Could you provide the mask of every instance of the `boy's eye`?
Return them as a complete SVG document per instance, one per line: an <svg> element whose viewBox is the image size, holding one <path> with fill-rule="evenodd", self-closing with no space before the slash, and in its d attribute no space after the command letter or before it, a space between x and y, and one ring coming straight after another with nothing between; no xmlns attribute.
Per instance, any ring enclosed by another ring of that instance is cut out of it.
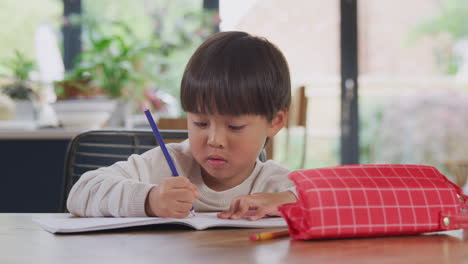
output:
<svg viewBox="0 0 468 264"><path fill-rule="evenodd" d="M244 125L239 126L229 125L229 128L233 130L240 130L244 128L246 126Z"/></svg>
<svg viewBox="0 0 468 264"><path fill-rule="evenodd" d="M195 126L203 128L207 126L208 124L204 122L193 122L193 123Z"/></svg>

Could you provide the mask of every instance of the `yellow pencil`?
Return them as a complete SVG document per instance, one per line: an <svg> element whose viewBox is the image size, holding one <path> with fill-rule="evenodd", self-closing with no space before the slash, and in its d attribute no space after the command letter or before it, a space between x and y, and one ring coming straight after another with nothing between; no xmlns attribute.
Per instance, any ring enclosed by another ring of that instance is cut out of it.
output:
<svg viewBox="0 0 468 264"><path fill-rule="evenodd" d="M271 232L267 232L256 234L254 234L249 237L251 241L268 240L270 239L282 237L289 236L289 234L288 230L284 230L286 231Z"/></svg>

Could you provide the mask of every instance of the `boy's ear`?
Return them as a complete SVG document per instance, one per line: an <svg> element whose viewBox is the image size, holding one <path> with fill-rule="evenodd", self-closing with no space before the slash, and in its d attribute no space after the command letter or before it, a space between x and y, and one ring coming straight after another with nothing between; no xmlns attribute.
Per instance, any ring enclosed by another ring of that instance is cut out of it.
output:
<svg viewBox="0 0 468 264"><path fill-rule="evenodd" d="M273 119L270 124L270 126L267 137L272 137L278 133L285 125L287 121L288 115L288 110L284 109L286 110L281 110L277 112L277 113Z"/></svg>

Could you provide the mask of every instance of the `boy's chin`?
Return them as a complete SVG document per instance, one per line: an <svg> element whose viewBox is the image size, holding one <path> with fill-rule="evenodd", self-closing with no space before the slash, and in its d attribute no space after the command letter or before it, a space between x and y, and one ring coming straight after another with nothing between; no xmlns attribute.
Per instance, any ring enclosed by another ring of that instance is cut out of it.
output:
<svg viewBox="0 0 468 264"><path fill-rule="evenodd" d="M203 172L204 177L210 178L212 180L219 182L221 182L232 179L234 177L235 177L229 169L218 169L214 170L209 168L204 168L204 174Z"/></svg>
<svg viewBox="0 0 468 264"><path fill-rule="evenodd" d="M226 174L227 170L225 169L218 169L214 170L210 168L204 168L205 173L204 174L210 178L218 180L222 180L230 178L230 176Z"/></svg>

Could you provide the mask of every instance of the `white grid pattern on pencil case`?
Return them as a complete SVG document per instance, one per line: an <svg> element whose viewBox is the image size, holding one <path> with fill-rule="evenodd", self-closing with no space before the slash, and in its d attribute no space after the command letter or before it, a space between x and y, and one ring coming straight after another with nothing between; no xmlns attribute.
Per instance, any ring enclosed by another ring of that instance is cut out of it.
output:
<svg viewBox="0 0 468 264"><path fill-rule="evenodd" d="M334 206L317 207L309 208L303 208L303 210L308 211L332 210L339 209L349 209L353 208L358 209L363 209L367 208L372 209L385 208L385 209L406 208L439 208L442 206L446 208L450 208L452 207L456 209L458 205L450 204L436 204L434 205L382 205L376 205L372 206L368 205L356 206L338 206L340 205ZM368 222L371 223L371 221Z"/></svg>
<svg viewBox="0 0 468 264"><path fill-rule="evenodd" d="M438 188L437 188L436 192L438 196L440 202L441 200L442 202L442 197L440 191L446 191L446 189ZM452 202L455 204L459 203L455 200L453 194L452 197ZM436 175L439 174L439 171L434 168L431 169L434 171L435 171ZM444 208L441 204L440 210L443 211ZM423 175L424 174L424 170L423 172L421 168L419 168L419 169ZM436 187L435 183L431 181L432 185L433 183L434 187ZM453 188L450 188L449 191L453 191ZM441 177L446 177L442 175L441 175Z"/></svg>
<svg viewBox="0 0 468 264"><path fill-rule="evenodd" d="M301 177L311 184L317 188L318 188L313 181L310 180L306 175L301 172L300 173ZM323 226L325 223L324 219L324 215L322 213L321 215L321 224L318 226ZM322 207L323 205L322 200L320 194L318 197L319 205L319 207ZM324 235L325 230L323 228L322 232L322 235ZM303 225L300 227L303 229L307 228ZM304 212L304 208L302 205L301 208ZM302 222L302 224L305 224L305 222Z"/></svg>
<svg viewBox="0 0 468 264"><path fill-rule="evenodd" d="M300 227L303 231L308 229L309 227L308 222L308 217L304 215L304 207L302 202L300 205L301 213L300 217L294 218L295 220L299 219L301 220L300 223L301 223ZM304 178L303 182L307 181L314 185L316 185L312 182L310 182L308 178L304 174L300 173L300 176L303 180ZM321 224L325 223L324 222L324 218L322 214L321 216ZM322 203L322 202L320 199L319 202L320 206ZM305 200L304 198L303 200Z"/></svg>
<svg viewBox="0 0 468 264"><path fill-rule="evenodd" d="M382 209L384 220L384 232L387 232L387 221L386 210ZM364 168L360 167L361 171L364 172L369 179L373 182L375 186L379 186L378 185L374 180L373 177L369 176L369 175ZM384 200L382 196L382 190L380 189L379 188L378 192L381 203L379 204L383 205L384 204ZM368 204L367 197L366 195L366 204ZM373 224L371 223L373 222L369 221L370 224ZM368 192L363 192L366 193ZM391 184L390 186L392 186ZM350 172L351 174L351 171ZM361 185L362 187L362 184Z"/></svg>
<svg viewBox="0 0 468 264"><path fill-rule="evenodd" d="M392 190L399 191L419 191L422 189L418 188L384 188L380 187L376 186L378 187L368 187L358 188L360 187L346 188L341 187L339 188L328 188L318 187L316 188L322 191L331 191L336 190L340 191L349 190L353 191L358 190L363 190L368 191L373 190L394 191ZM437 188L425 188L422 190L429 191L451 191L454 189L448 188L439 188L435 187ZM317 190L311 189L305 191L305 193L309 192L313 192Z"/></svg>
<svg viewBox="0 0 468 264"><path fill-rule="evenodd" d="M332 188L332 185L323 174L319 171L317 171L320 177L324 180L325 180L328 185ZM337 217L337 221L340 225L341 223L341 218L339 210L339 209L337 206L335 213ZM334 199L335 204L339 203L338 202L338 201L335 190L334 192L333 190L332 192ZM341 229L339 226L338 229L337 233L340 234L341 234ZM325 206L321 206L322 209ZM342 182L345 186L345 184L343 181ZM307 209L309 208L305 208L302 210ZM322 236L324 233L325 232L322 232ZM319 196L320 197L321 197L320 193Z"/></svg>
<svg viewBox="0 0 468 264"><path fill-rule="evenodd" d="M355 219L353 225L341 225L343 224L335 225L323 225L313 227L313 226L308 227L302 226L303 232L309 232L319 230L322 236L326 235L325 234L325 230L328 229L337 230L335 229L341 230L336 235L343 234L343 228L353 228L353 233L356 234L357 233L356 229L362 230L363 229L378 228L385 227L383 228L394 227L400 227L400 232L402 232L404 228L408 228L413 227L415 230L425 228L428 230L431 230L438 227L439 223L425 223L409 224L405 224L401 223L401 215L399 215L400 219L400 223L396 224L356 224ZM313 209L301 207L302 210L310 211L315 209L320 210L330 208L321 206ZM303 214L296 217L288 216L292 221L303 220ZM301 173L301 175L305 181L311 182L309 181L311 180ZM365 206L349 206L355 209L360 208ZM383 206L390 208L395 208L395 206ZM410 205L409 208L415 207L414 205ZM406 206L402 206L402 208L406 208ZM399 214L400 213L400 209L398 209ZM397 201L396 197L395 195L395 200ZM392 194L396 195L395 192ZM323 220L322 218L322 223L324 223ZM319 200L321 197L319 195ZM452 206L451 204L447 206ZM321 204L321 202L318 203ZM338 222L341 223L341 221Z"/></svg>
<svg viewBox="0 0 468 264"><path fill-rule="evenodd" d="M430 206L427 199L426 194L426 192L422 192L424 200L424 202L426 206L426 211L427 219L431 219L431 213L429 209L430 207L428 206ZM420 182L416 179L413 180L419 185L421 189L424 189ZM408 167L405 167L406 172L410 175L411 175L411 173L408 169ZM423 174L424 175L425 175L420 168L418 168ZM438 193L439 191L437 188L436 192ZM440 201L439 204L442 203L441 199Z"/></svg>
<svg viewBox="0 0 468 264"><path fill-rule="evenodd" d="M365 168L391 168L389 167L397 168L401 168L405 167L410 168L425 168L429 169L430 168L435 168L432 166L426 165L422 165L402 164L355 164L353 165L347 165L333 166L321 168L322 169L341 169L356 168L360 167Z"/></svg>
<svg viewBox="0 0 468 264"><path fill-rule="evenodd" d="M380 174L381 178L385 179L387 183L391 188L390 189L392 193L395 200L396 201L398 201L398 197L396 193L397 189L394 186L390 181L389 177L384 176L382 172L381 171L377 169L377 172ZM398 207L397 208L399 223L401 224L403 220L401 209L402 208ZM403 228L403 226L401 225L399 225L400 232L402 232ZM392 177L392 179L394 178L396 177Z"/></svg>
<svg viewBox="0 0 468 264"><path fill-rule="evenodd" d="M300 213L302 214L295 216L297 215L292 215L292 210L293 212L294 207L288 207L288 214L287 212L288 218L294 220L297 224L297 220L301 220L301 224L304 218L304 214ZM299 206L301 209L302 211L302 206ZM304 228L304 226L301 226L301 228Z"/></svg>
<svg viewBox="0 0 468 264"><path fill-rule="evenodd" d="M313 170L346 170L360 168L364 169L367 168L373 168L377 169L382 168L382 169L397 168L403 168L424 169L431 169L435 168L433 166L421 165L415 165L395 164L381 164L377 165L367 164L357 164L353 165L346 165L336 166L326 167L315 169ZM307 170L302 170L305 171L309 171Z"/></svg>
<svg viewBox="0 0 468 264"><path fill-rule="evenodd" d="M322 191L332 192L336 198L335 192L340 191L346 191L351 201L351 204L355 204L354 203L351 193L353 191L380 190L376 188L363 188L365 187L357 188L352 188L348 187L342 188L318 188L309 177L305 177L305 176L302 172L301 174L306 181L313 183L316 188L314 189L306 190L306 193L319 190ZM380 225L372 224L372 221L370 219L370 207L367 208L369 221L370 225L362 226L364 225L357 225L355 213L356 213L355 209L360 208L353 205L354 206L346 207L351 209L352 213L354 229L353 228L354 233L357 233L357 227L365 227L369 228L369 234L371 234L371 229ZM336 210L339 225L335 226L338 230L338 234L342 234L341 221L339 211L340 210ZM332 185L328 182L328 178L323 175L318 169L317 172L321 178L327 182L330 187ZM338 174L336 178L340 180L344 186L348 186ZM324 208L321 201L322 196L319 193L320 204L319 208ZM386 190L392 190L396 201L397 199L393 188L385 189ZM400 224L402 219L399 207L398 209ZM368 193L364 192L366 201L365 201L368 205L368 199L367 194ZM384 221L386 224L387 220L384 209ZM383 203L383 199L380 192L379 193L382 205ZM322 220L322 226L324 225L323 218L323 214L321 214ZM303 207L302 210L309 211L308 208ZM359 178L368 179L372 177L361 177ZM331 171L336 175L336 170ZM407 188L402 188L402 190L407 190ZM345 178L350 180L350 177ZM377 185L375 181L372 182ZM351 175L353 174L348 170ZM390 183L389 181L389 185L392 186ZM400 226L400 231L402 228ZM324 235L324 232L321 233ZM387 230L385 227L385 231Z"/></svg>
<svg viewBox="0 0 468 264"><path fill-rule="evenodd" d="M413 225L414 231L416 231L418 227L416 212L414 208L415 204L414 204L412 196L410 191L413 190L421 190L418 188L413 188L410 190L409 186L408 186L404 180L400 178L401 183L406 186L407 194L408 192L408 197L410 202L413 219ZM388 167L395 173L393 174L398 175L398 173L396 172L394 167L392 166L393 167ZM377 168L377 170L382 176L384 175L382 171L380 171L380 168ZM403 226L401 226L400 229L401 232ZM402 222L399 223L402 224Z"/></svg>
<svg viewBox="0 0 468 264"><path fill-rule="evenodd" d="M422 176L416 177L409 177L391 176L382 176L377 178L395 179L423 179L434 180L438 180L443 181L437 178L433 179L426 177ZM326 176L328 180L329 179L335 179L352 178L348 176L342 177L344 176L335 176L337 177L330 176ZM368 179L368 176L364 177L351 177L354 179ZM378 175L376 175L371 176L374 177ZM300 182L304 182L305 180L303 181L298 181ZM319 171L321 170L316 170Z"/></svg>
<svg viewBox="0 0 468 264"><path fill-rule="evenodd" d="M288 218L294 222L297 223L299 219L300 221L298 222L303 223L303 221L302 221L304 218L302 214L298 216L294 216L290 213L288 214ZM305 229L304 228L303 224L302 226L298 228L301 230ZM293 211L290 209L289 209L289 212Z"/></svg>
<svg viewBox="0 0 468 264"><path fill-rule="evenodd" d="M382 178L386 179L389 184L393 188L378 188L380 197L382 200L381 191L392 191L396 202L398 199L395 191L407 191L410 200L411 206L403 206L399 205L396 207L392 207L398 209L398 216L401 224L402 218L400 208L411 208L413 215L413 220L417 223L417 215L415 211L416 208L425 208L428 219L432 218L431 217L429 208L433 208L437 207L441 208L452 209L456 210L457 206L452 204L450 205L444 205L440 204L434 205L429 205L427 199L426 193L423 193L424 202L428 206L420 206L414 205L413 199L409 191L436 191L440 201L443 201L439 192L444 191L450 192L454 190L451 188L438 188L432 180L428 180L435 188L424 188L418 180L419 179L426 179L428 178L423 176L417 177L392 177L390 178L399 179L404 185L409 186L403 180L403 178L409 179L413 179L422 188L394 188L388 180L389 177L382 176ZM354 190L378 190L375 188L336 188L330 189L321 187L320 190L323 191L336 191L343 190L347 191ZM372 177L355 177L360 178L370 179L377 185L373 180ZM422 167L426 169L434 170L434 167ZM412 174L408 171L408 167L399 167L406 169L407 173ZM416 168L421 170L422 175L428 175L422 171L420 167ZM327 177L337 179L343 180L339 177ZM312 192L318 190L308 190L305 192ZM313 211L309 208L303 208L308 211ZM384 221L386 222L387 218L384 214ZM384 208L391 208L391 206L384 206ZM377 171L382 175L382 171L378 170ZM392 171L396 174L398 173L395 170ZM321 178L325 177L320 173ZM452 200L454 197L452 194L451 196ZM349 208L347 207L340 207L343 208ZM360 208L355 206L354 208Z"/></svg>
<svg viewBox="0 0 468 264"><path fill-rule="evenodd" d="M302 213L298 214L300 215L295 215L292 213L294 208L290 207L287 208L287 212L285 212L285 214L290 221L289 222L291 222L295 224L296 226L298 223L302 224L294 229L298 230L299 232L303 232L304 228L304 214ZM288 223L288 227L291 227L289 223Z"/></svg>
<svg viewBox="0 0 468 264"><path fill-rule="evenodd" d="M417 222L415 208L421 208L415 204L412 197L410 191L432 190L439 192L441 188L426 188L424 189L420 183L416 178L423 179L427 179L427 177L404 177L406 178L415 180L421 188L393 188L393 186L388 180L388 177L383 176L383 173L376 167L375 167L384 180L385 178L388 183L392 188L378 188L380 189L372 188L335 188L331 189L325 188L321 188L320 190L332 191L335 198L335 191L341 190L345 190L349 193L350 190L378 190L379 196L381 200L381 204L383 204L383 199L381 191L388 190L392 191L395 201L398 201L397 196L395 191L400 190L407 191L409 200L411 205L407 207L403 206L400 207L396 206L383 206L382 208L398 208L398 215L400 223L402 222L402 218L400 210L402 208L412 208L412 216L415 223ZM431 218L430 216L429 207L435 207L433 206L428 206L427 199L425 195L423 195L426 206L420 207L425 208L429 220ZM353 223L356 224L354 216L355 209L363 207L351 206L353 218ZM366 177L354 177L359 178L371 179L377 187L377 185L370 175ZM386 211L382 209L384 213L384 227L387 222ZM319 170L316 170L319 172L320 178L325 179L330 187L330 184ZM394 178L398 178L404 186L409 186L399 177L391 177ZM409 171L407 166L399 166L399 168L404 168L411 175ZM392 165L388 167L396 174L397 174ZM341 177L337 176L336 178L340 179L345 186L348 186L343 182ZM419 167L415 166L411 166L411 168L422 169ZM366 204L368 204L368 198L365 194ZM303 208L303 210L310 211L310 208ZM366 170L362 168L361 169L367 174ZM349 169L350 175L354 176ZM306 192L315 191L313 190L307 190ZM400 226L400 231L402 230L403 226ZM448 191L451 191L451 189L444 189ZM358 166L354 166L354 168L359 168ZM305 179L310 182L309 178ZM340 230L340 226L337 226L339 230ZM435 186L432 180L431 183ZM332 170L335 174L337 173L333 170ZM427 174L422 173L423 176ZM368 222L372 225L371 221ZM347 177L348 180L351 177ZM321 209L325 209L322 206ZM368 212L371 207L368 208ZM385 226L385 232L387 229ZM373 208L379 208L377 207L372 207ZM416 223L415 230L417 226ZM426 167L429 168L433 167ZM338 222L341 223L341 221Z"/></svg>
<svg viewBox="0 0 468 264"><path fill-rule="evenodd" d="M438 177L436 178L437 177L432 178L423 176L411 177L390 176L386 176L384 175L379 171L380 175L374 175L370 176L373 177L381 179L386 179L390 186L394 184L390 184L389 179L424 179L430 181L434 181L434 180L442 182L444 182L443 180ZM326 176L326 178L330 180L337 179L341 179L339 180L352 178L355 179L366 179L370 178L368 176L364 177L360 177L338 176L331 176ZM304 177L300 179L297 179L296 182L298 184L307 181L310 176L308 177ZM322 171L319 169L314 172ZM335 175L337 173L332 170L330 171L333 171ZM304 173L297 171L303 175L305 174L302 174ZM314 177L316 176L311 176Z"/></svg>
<svg viewBox="0 0 468 264"><path fill-rule="evenodd" d="M336 230L336 229L341 230L345 228L354 228L356 227L360 229L368 229L371 227L376 228L380 228L385 226L390 227L400 227L400 232L402 232L404 227L411 227L423 229L422 228L434 229L439 227L439 223L427 223L409 224L405 224L399 223L397 224L361 224L355 225L357 224L351 225L331 225L323 226L307 227L307 230L304 230L304 226L301 227L301 232L312 232L318 230L322 231L321 232L322 237L324 234L323 230L329 229ZM298 221L302 223L303 218L304 220L303 214L296 216L294 216L289 213L288 218L297 224ZM338 233L334 235L344 234L343 232ZM292 210L290 208L289 212ZM352 232L355 233L357 232Z"/></svg>
<svg viewBox="0 0 468 264"><path fill-rule="evenodd" d="M420 232L416 229L420 228L418 229L429 228L427 229L437 228L439 225L439 223L426 223L408 224L404 224L398 223L400 224L372 224L373 228L379 228L387 226L390 227L413 227L415 232ZM371 225L367 224L367 225L363 224L359 224L357 225L330 225L318 227L312 227L307 231L311 231L321 229L351 228L357 228L360 230L367 228ZM402 229L400 229L400 232L402 232Z"/></svg>
<svg viewBox="0 0 468 264"><path fill-rule="evenodd" d="M384 176L382 172L375 166L371 166L367 165L361 167L375 168L379 173L388 183L392 188L386 189L384 190L391 190L393 194L396 201L398 200L396 194L395 190L404 190L408 191L408 196L412 205L410 206L413 210L413 219L416 220L416 214L413 208L418 208L418 206L414 205L413 200L409 191L412 190L421 190L421 188L393 188L393 185L390 183L388 179L396 178L400 179L400 182L403 178L414 179L412 180L434 178L432 177L426 177L427 175L423 172L422 172L422 168L434 170L434 168L430 166L378 166L380 167L391 168L395 174L394 167L406 169L409 174L408 167L420 170L423 176L415 177L391 177ZM437 188L434 182L429 180L434 187L435 188L424 188L424 190L435 190L438 195L440 201L440 191L452 191L452 189L446 188ZM302 180L298 179L297 183L306 181L312 183L311 180L302 173L301 172ZM416 228L421 226L421 223L418 224L408 225L409 224L401 225L388 225L391 226L400 226L400 231L403 226L412 226ZM340 189L348 191L351 189L356 189L363 190L362 188L342 188ZM398 209L399 219L401 224L402 219L400 209ZM333 176L327 178L340 179L343 183L342 177L331 177ZM354 177L355 179L362 178L368 179L372 177ZM364 188L364 190L371 190L375 190L375 188ZM453 205L441 205L439 206L453 207ZM321 172L320 174L320 178L325 178ZM337 188L333 188L333 190L329 189L328 190L334 191L338 190ZM424 199L427 205L427 199L424 195ZM339 169L349 169L347 167L343 167ZM422 187L419 181L417 181L417 184ZM309 210L309 208L301 208L304 210ZM405 186L409 186L407 184L402 181ZM327 190L328 188L324 188L320 190ZM333 228L340 228L341 225ZM440 207L436 205L437 206L428 206L431 207ZM335 174L336 176L336 171L332 170ZM356 219L353 219L354 224ZM429 209L427 206L426 208L428 211ZM403 205L402 208L406 208ZM379 225L373 225L374 227ZM355 167L360 167L358 166L352 166ZM330 185L328 181L326 182ZM316 229L320 227L314 228Z"/></svg>
<svg viewBox="0 0 468 264"><path fill-rule="evenodd" d="M346 185L346 181L342 181L344 180L340 178L341 182L342 183L344 184L346 193L348 194L349 199L351 202L351 204L354 204L353 197L351 194L351 192L349 189L347 183ZM351 210L351 214L353 217L353 227L354 225L353 232L355 233L357 232L356 223L356 212L354 209L354 207L352 207ZM341 217L338 217L338 222L341 225L342 219L341 221ZM338 175L334 169L333 172L338 178ZM331 190L334 192L338 191L337 189L333 189L335 190ZM341 232L341 227L340 228L340 234ZM367 195L366 198L367 199ZM367 200L366 201L367 204ZM322 176L323 178L323 175Z"/></svg>
<svg viewBox="0 0 468 264"><path fill-rule="evenodd" d="M291 221L297 225L299 223L300 223L300 227L299 225L296 229L302 230L304 229L305 221L304 222L305 217L301 210L300 215L297 215L293 214L293 210L295 207L290 206L292 207L287 207L288 211L284 213ZM295 172L297 173L295 174L299 176L298 177L304 177L303 174ZM300 198L302 194L298 191L299 199L299 201L304 200ZM300 179L296 178L294 180L295 183L299 181L299 180ZM297 206L302 210L303 210L303 207L301 206ZM307 180L304 180L300 182L304 182ZM303 203L299 203L297 204L301 204Z"/></svg>

